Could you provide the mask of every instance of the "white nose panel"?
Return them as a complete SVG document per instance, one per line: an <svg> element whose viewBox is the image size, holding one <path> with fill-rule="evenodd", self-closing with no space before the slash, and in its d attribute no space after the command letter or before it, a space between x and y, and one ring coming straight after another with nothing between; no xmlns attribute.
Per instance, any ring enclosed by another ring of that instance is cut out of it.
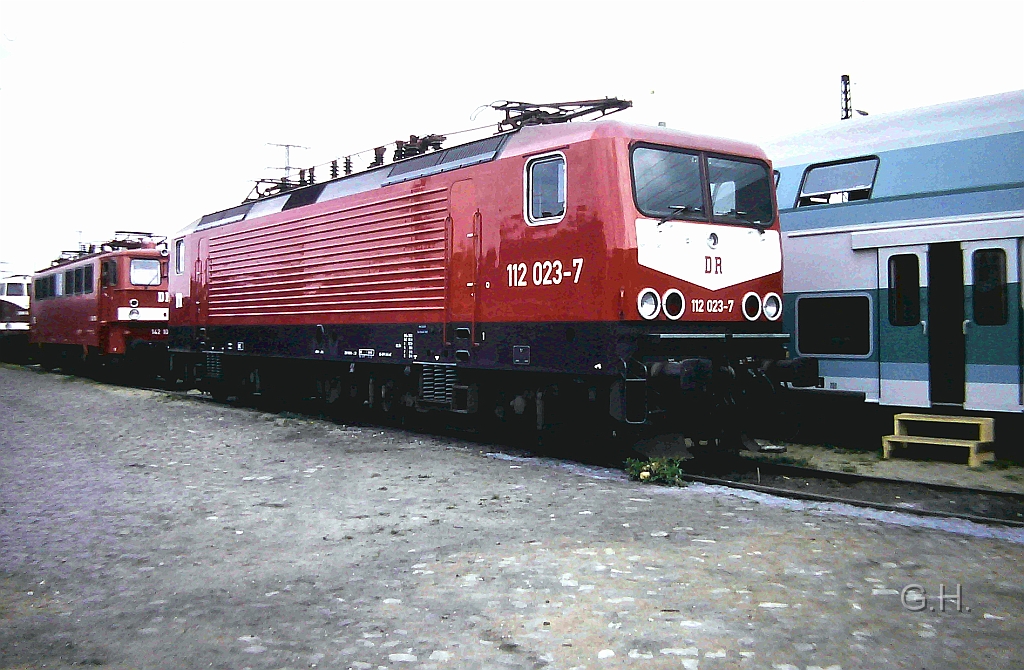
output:
<svg viewBox="0 0 1024 670"><path fill-rule="evenodd" d="M782 264L780 238L777 231L756 229L747 227L676 221L668 221L659 225L656 219L636 219L638 259L640 265L709 290L717 290L780 272Z"/></svg>

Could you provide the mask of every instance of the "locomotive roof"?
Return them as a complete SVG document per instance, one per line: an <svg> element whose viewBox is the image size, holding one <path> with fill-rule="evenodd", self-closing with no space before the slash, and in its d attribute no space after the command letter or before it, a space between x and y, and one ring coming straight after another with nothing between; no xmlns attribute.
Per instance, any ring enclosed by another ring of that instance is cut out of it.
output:
<svg viewBox="0 0 1024 670"><path fill-rule="evenodd" d="M785 138L769 146L768 153L776 167L802 165L913 147L1024 131L1024 90L1004 93L919 108L852 119Z"/></svg>
<svg viewBox="0 0 1024 670"><path fill-rule="evenodd" d="M536 153L570 143L603 138L622 138L700 150L765 158L765 154L757 145L729 139L689 133L672 129L610 120L600 121L523 127L501 153L502 157Z"/></svg>
<svg viewBox="0 0 1024 670"><path fill-rule="evenodd" d="M203 216L176 233L177 237L192 231L259 217L308 204L330 200L426 176L503 158L533 154L593 139L620 138L721 153L743 155L767 160L765 153L755 144L658 127L607 120L529 126L369 169L365 171L312 185L290 190L284 193L238 205Z"/></svg>
<svg viewBox="0 0 1024 670"><path fill-rule="evenodd" d="M75 257L55 260L50 266L37 270L34 274L44 274L48 272L60 270L78 263L93 260L100 257L109 257L125 255L162 257L166 255L155 245L147 247L105 249L101 247L92 252L85 252Z"/></svg>

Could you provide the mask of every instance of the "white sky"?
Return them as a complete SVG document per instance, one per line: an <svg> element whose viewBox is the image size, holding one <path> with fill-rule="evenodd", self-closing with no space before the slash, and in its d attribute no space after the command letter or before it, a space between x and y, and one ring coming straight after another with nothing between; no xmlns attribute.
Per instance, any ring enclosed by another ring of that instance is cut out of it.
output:
<svg viewBox="0 0 1024 670"><path fill-rule="evenodd" d="M62 250L109 238L115 230L140 230L169 235L206 213L240 203L257 178L281 175L266 167L284 165L283 150L265 144L283 141L311 148L292 152L292 165L307 166L414 134L445 133L498 121L498 113L484 110L473 122L469 117L478 106L500 99L546 102L614 96L633 100L635 106L616 118L763 143L839 120L839 76L853 77L853 106L875 114L1024 88L1024 54L1020 47L1024 1L963 0L959 1L731 2L576 2L505 0L498 2L167 2L0 2L0 273L41 269Z"/></svg>

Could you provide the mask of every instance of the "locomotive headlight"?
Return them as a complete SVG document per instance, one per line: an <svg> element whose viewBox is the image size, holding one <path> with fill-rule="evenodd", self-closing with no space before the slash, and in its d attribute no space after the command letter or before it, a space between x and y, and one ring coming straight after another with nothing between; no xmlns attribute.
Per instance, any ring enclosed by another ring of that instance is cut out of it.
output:
<svg viewBox="0 0 1024 670"><path fill-rule="evenodd" d="M133 298L129 300L129 306L132 307L138 307L139 303L139 301L138 300Z"/></svg>
<svg viewBox="0 0 1024 670"><path fill-rule="evenodd" d="M681 292L677 289L672 288L667 290L662 297L662 304L665 315L671 320L678 320L683 314L685 310L685 300Z"/></svg>
<svg viewBox="0 0 1024 670"><path fill-rule="evenodd" d="M140 316L140 313L138 309L137 309L132 308L128 313L128 318L132 320L138 320Z"/></svg>
<svg viewBox="0 0 1024 670"><path fill-rule="evenodd" d="M637 302L638 310L641 316L645 319L651 320L657 317L661 309L661 299L657 291L651 288L645 288L638 293Z"/></svg>
<svg viewBox="0 0 1024 670"><path fill-rule="evenodd" d="M775 321L781 316L782 310L782 302L780 297L776 293L772 292L765 295L763 301L763 312L766 318L771 321Z"/></svg>
<svg viewBox="0 0 1024 670"><path fill-rule="evenodd" d="M750 321L754 321L758 319L762 312L762 302L760 296L753 292L749 292L743 296L741 305L744 317Z"/></svg>

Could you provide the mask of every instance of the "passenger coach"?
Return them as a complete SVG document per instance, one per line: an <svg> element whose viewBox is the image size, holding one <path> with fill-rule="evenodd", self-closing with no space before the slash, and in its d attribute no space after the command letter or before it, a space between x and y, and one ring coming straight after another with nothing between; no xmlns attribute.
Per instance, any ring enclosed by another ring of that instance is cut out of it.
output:
<svg viewBox="0 0 1024 670"><path fill-rule="evenodd" d="M517 106L510 130L469 143L383 164L383 148L368 171L290 190L201 217L172 241L170 344L177 374L218 395L242 395L315 390L329 404L349 403L385 414L407 409L478 413L497 422L544 427L571 415L620 424L672 426L690 434L740 440L740 430L765 413L782 378L792 378L794 367L785 363L781 289L782 259L769 165L762 151L749 144L609 121L566 123L566 106Z"/></svg>
<svg viewBox="0 0 1024 670"><path fill-rule="evenodd" d="M884 405L912 407L958 407L969 410L1020 413L1024 402L1022 382L1021 258L1024 233L1024 92L1019 91L852 121L792 138L769 149L775 165L786 264L784 319L796 353L820 359L819 387L826 392L851 395Z"/></svg>
<svg viewBox="0 0 1024 670"><path fill-rule="evenodd" d="M30 319L29 314L31 279L29 275L0 276L0 360L11 361L23 361L27 354Z"/></svg>

